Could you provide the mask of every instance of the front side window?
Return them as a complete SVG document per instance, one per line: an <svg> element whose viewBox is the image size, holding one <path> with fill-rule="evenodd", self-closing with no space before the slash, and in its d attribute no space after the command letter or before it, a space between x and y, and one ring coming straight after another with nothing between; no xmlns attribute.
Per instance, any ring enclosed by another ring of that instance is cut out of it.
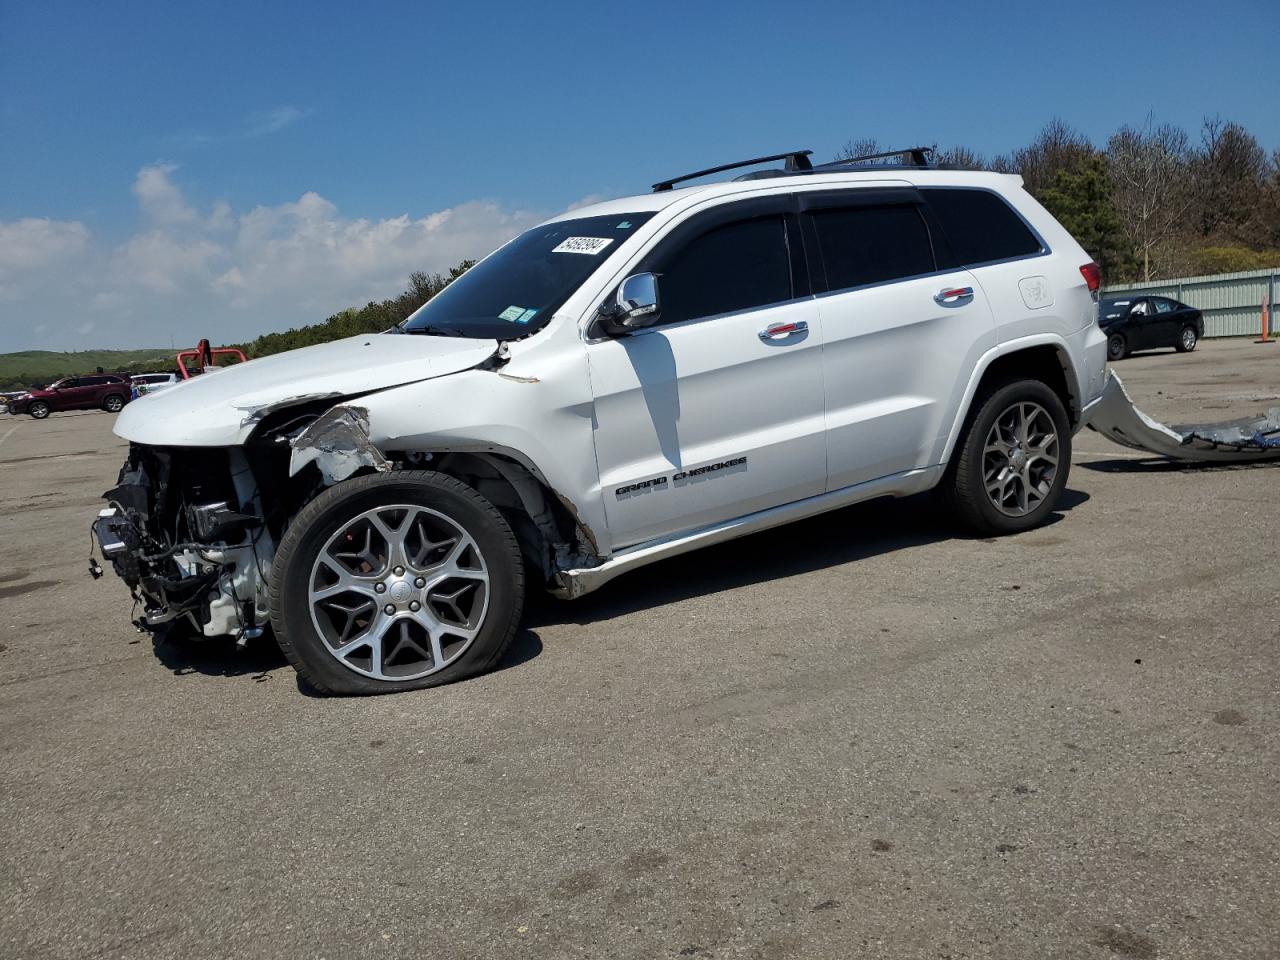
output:
<svg viewBox="0 0 1280 960"><path fill-rule="evenodd" d="M663 323L670 323L757 308L793 299L793 288L786 224L782 216L767 216L718 227L694 239L657 266Z"/></svg>
<svg viewBox="0 0 1280 960"><path fill-rule="evenodd" d="M960 266L970 266L1036 255L1043 251L1041 242L1006 201L993 192L977 189L945 188L926 188L922 191L948 239Z"/></svg>
<svg viewBox="0 0 1280 960"><path fill-rule="evenodd" d="M1156 312L1162 314L1172 312L1175 306L1170 301L1163 299L1155 299L1154 302L1156 308Z"/></svg>
<svg viewBox="0 0 1280 960"><path fill-rule="evenodd" d="M400 327L402 332L486 339L513 339L529 335L544 326L580 285L654 214L636 213L562 220L528 230L462 275L408 318Z"/></svg>
<svg viewBox="0 0 1280 960"><path fill-rule="evenodd" d="M902 279L934 272L936 267L927 226L917 209L909 204L879 207L860 207L814 211L811 215L818 236L829 290L837 290Z"/></svg>

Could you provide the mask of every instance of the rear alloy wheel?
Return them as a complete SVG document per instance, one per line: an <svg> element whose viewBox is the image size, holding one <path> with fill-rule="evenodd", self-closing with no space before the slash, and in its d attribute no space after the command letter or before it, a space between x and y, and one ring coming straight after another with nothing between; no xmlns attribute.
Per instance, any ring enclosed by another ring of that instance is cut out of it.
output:
<svg viewBox="0 0 1280 960"><path fill-rule="evenodd" d="M1175 345L1176 350L1183 353L1192 352L1198 344L1198 335L1196 329L1191 326L1186 326L1181 330L1178 341Z"/></svg>
<svg viewBox="0 0 1280 960"><path fill-rule="evenodd" d="M1108 360L1115 361L1125 358L1128 353L1128 346L1126 338L1122 334L1114 333L1109 336L1107 343L1107 352Z"/></svg>
<svg viewBox="0 0 1280 960"><path fill-rule="evenodd" d="M1060 397L1043 382L1027 380L1010 383L994 392L983 404L971 424L954 461L946 491L960 520L972 529L987 535L1016 533L1038 526L1050 516L1066 483L1070 468L1071 436L1066 412Z"/></svg>
<svg viewBox="0 0 1280 960"><path fill-rule="evenodd" d="M498 511L471 488L450 477L427 471L399 471L351 480L332 487L305 508L288 529L276 558L272 579L272 619L280 645L299 673L320 692L366 694L433 686L480 672L495 664L514 636L523 606L523 572L520 551L508 524Z"/></svg>
<svg viewBox="0 0 1280 960"><path fill-rule="evenodd" d="M28 408L28 413L35 419L43 419L49 416L50 410L48 404L42 401L33 401Z"/></svg>
<svg viewBox="0 0 1280 960"><path fill-rule="evenodd" d="M115 394L107 396L103 405L105 410L112 413L118 413L124 407L124 401L122 397Z"/></svg>

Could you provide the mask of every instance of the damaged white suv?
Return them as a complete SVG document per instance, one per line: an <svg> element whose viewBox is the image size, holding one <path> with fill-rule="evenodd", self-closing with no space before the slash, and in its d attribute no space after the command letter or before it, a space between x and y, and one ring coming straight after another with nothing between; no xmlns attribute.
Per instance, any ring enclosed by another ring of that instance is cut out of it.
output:
<svg viewBox="0 0 1280 960"><path fill-rule="evenodd" d="M939 485L964 522L987 535L1022 531L1045 521L1067 481L1072 435L1103 390L1106 341L1096 322L1097 267L1069 234L1008 175L932 169L917 151L904 165L811 164L805 151L734 164L656 185L654 192L577 209L520 235L479 263L396 329L256 360L144 397L121 412L115 432L131 441L129 458L94 527L100 547L143 608L140 627L186 622L205 635L257 636L268 623L297 671L319 692L370 693L426 687L480 672L498 661L517 629L529 580L563 597L576 597L643 563L871 498L915 494ZM674 189L683 180L778 159L786 164L735 180Z"/></svg>

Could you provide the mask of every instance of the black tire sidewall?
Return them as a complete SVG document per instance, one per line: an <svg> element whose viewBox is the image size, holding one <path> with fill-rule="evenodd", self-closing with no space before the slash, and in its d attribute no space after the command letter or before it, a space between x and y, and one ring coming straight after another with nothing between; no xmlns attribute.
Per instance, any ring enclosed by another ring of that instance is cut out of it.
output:
<svg viewBox="0 0 1280 960"><path fill-rule="evenodd" d="M112 394L105 398L103 402L103 409L109 412L118 412L123 409L124 403L123 399L117 394ZM111 407L112 400L118 401L120 405L118 409L113 411Z"/></svg>
<svg viewBox="0 0 1280 960"><path fill-rule="evenodd" d="M975 507L976 519L981 530L996 534L1010 534L1025 531L1041 525L1053 512L1069 477L1072 446L1072 437L1069 420L1062 401L1056 392L1040 381L1025 380L1009 383L993 392L982 405L965 438L962 455L978 468L966 471L971 489L959 492ZM1050 414L1058 433L1059 465L1050 492L1036 509L1022 517L1012 517L1000 512L992 502L986 491L981 469L985 440L996 419L1016 402L1036 402Z"/></svg>
<svg viewBox="0 0 1280 960"><path fill-rule="evenodd" d="M1175 346L1179 352L1193 352L1198 344L1199 336L1194 327L1187 326L1181 329ZM1185 335L1190 330L1193 339L1190 346L1185 345L1184 339Z"/></svg>
<svg viewBox="0 0 1280 960"><path fill-rule="evenodd" d="M1127 353L1127 340L1123 334L1114 333L1108 336L1107 349L1107 358L1112 361L1123 359ZM1117 351L1113 349L1112 344L1118 341L1121 348Z"/></svg>
<svg viewBox="0 0 1280 960"><path fill-rule="evenodd" d="M300 512L284 535L272 569L272 622L283 651L304 678L319 692L349 694L378 694L435 686L462 679L491 667L510 643L522 613L524 580L521 557L514 536L500 513L471 488L450 477L426 471L400 471L395 474L356 478L331 487ZM443 670L415 680L388 681L367 677L343 666L334 658L312 624L309 606L309 582L315 558L328 539L355 516L372 507L408 502L435 509L463 527L478 545L489 573L489 605L481 631L464 654Z"/></svg>
<svg viewBox="0 0 1280 960"><path fill-rule="evenodd" d="M32 404L28 408L28 413L35 419L42 419L47 418L51 410L49 406L42 402L37 402Z"/></svg>

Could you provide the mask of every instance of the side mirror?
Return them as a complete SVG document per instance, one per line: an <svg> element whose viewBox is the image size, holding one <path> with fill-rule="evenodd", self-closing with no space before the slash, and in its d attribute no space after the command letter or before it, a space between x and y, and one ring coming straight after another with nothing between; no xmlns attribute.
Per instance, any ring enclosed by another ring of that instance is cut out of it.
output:
<svg viewBox="0 0 1280 960"><path fill-rule="evenodd" d="M605 333L613 337L619 337L656 323L660 316L660 300L657 275L650 273L641 273L626 278L619 287L614 303L602 306L599 312L600 322Z"/></svg>

